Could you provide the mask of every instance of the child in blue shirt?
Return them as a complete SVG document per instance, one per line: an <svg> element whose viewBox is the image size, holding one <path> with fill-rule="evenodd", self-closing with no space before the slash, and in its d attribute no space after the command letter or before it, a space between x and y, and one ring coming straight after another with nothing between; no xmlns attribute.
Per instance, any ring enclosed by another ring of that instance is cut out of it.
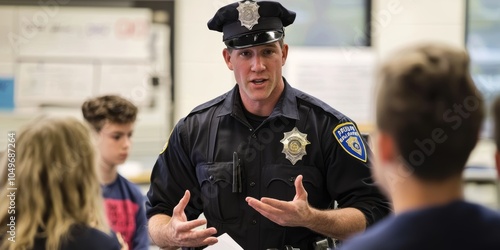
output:
<svg viewBox="0 0 500 250"><path fill-rule="evenodd" d="M136 106L129 101L121 97L114 95L106 95L87 100L82 106L83 117L88 121L97 133L98 150L100 153L100 169L102 189L105 200L105 206L108 219L110 225L114 231L120 234L128 245L130 250L139 250L148 249L149 245L149 240L146 227L145 202L144 197L136 185L127 180L117 172L117 165L124 163L128 156L131 146L131 139L138 110Z"/></svg>

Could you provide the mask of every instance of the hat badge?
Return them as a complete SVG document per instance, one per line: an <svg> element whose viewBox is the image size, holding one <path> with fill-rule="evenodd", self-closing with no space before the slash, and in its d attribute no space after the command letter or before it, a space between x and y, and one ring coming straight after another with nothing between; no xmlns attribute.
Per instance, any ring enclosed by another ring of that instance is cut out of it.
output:
<svg viewBox="0 0 500 250"><path fill-rule="evenodd" d="M239 21L241 22L241 26L243 26L250 30L252 29L254 25L258 24L258 20L260 16L258 12L259 5L256 2L247 0L245 1L239 2L239 7L238 5L237 9L239 13Z"/></svg>
<svg viewBox="0 0 500 250"><path fill-rule="evenodd" d="M284 133L284 138L280 141L284 146L282 151L285 155L288 160L294 165L297 161L302 160L303 156L307 154L306 149L306 145L311 144L307 139L307 134L301 132L295 127L290 131Z"/></svg>

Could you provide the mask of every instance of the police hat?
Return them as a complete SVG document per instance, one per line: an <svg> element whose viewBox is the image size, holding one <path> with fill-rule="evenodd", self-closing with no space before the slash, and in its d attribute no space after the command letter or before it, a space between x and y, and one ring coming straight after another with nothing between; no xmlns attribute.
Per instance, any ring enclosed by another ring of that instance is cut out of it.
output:
<svg viewBox="0 0 500 250"><path fill-rule="evenodd" d="M221 8L217 11L213 18L209 20L207 24L209 29L221 32L223 32L223 40L228 47L239 49L275 42L284 36L284 30L283 28L293 23L296 17L296 13L287 9L277 2L271 1L261 1L257 2L249 0L232 3Z"/></svg>

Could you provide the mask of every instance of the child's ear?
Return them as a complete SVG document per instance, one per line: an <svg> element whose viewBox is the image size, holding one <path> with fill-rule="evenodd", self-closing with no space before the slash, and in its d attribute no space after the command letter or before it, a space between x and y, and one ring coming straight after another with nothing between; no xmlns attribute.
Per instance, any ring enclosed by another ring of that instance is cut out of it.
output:
<svg viewBox="0 0 500 250"><path fill-rule="evenodd" d="M377 140L376 145L378 153L380 160L386 162L391 161L395 161L398 155L395 143L393 139L393 137L388 134L383 132L379 132L377 136Z"/></svg>

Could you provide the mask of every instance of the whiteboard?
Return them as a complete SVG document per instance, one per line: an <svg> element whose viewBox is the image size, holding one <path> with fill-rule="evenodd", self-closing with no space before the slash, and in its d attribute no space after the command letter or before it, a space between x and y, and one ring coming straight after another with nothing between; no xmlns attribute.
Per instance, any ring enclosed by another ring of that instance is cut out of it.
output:
<svg viewBox="0 0 500 250"><path fill-rule="evenodd" d="M47 106L79 106L83 101L91 96L103 94L119 94L132 99L139 106L144 106L151 102L150 83L152 63L156 58L152 57L153 49L151 39L152 29L151 25L152 11L146 8L108 8L52 6L0 6L0 73L15 79L15 108Z"/></svg>

